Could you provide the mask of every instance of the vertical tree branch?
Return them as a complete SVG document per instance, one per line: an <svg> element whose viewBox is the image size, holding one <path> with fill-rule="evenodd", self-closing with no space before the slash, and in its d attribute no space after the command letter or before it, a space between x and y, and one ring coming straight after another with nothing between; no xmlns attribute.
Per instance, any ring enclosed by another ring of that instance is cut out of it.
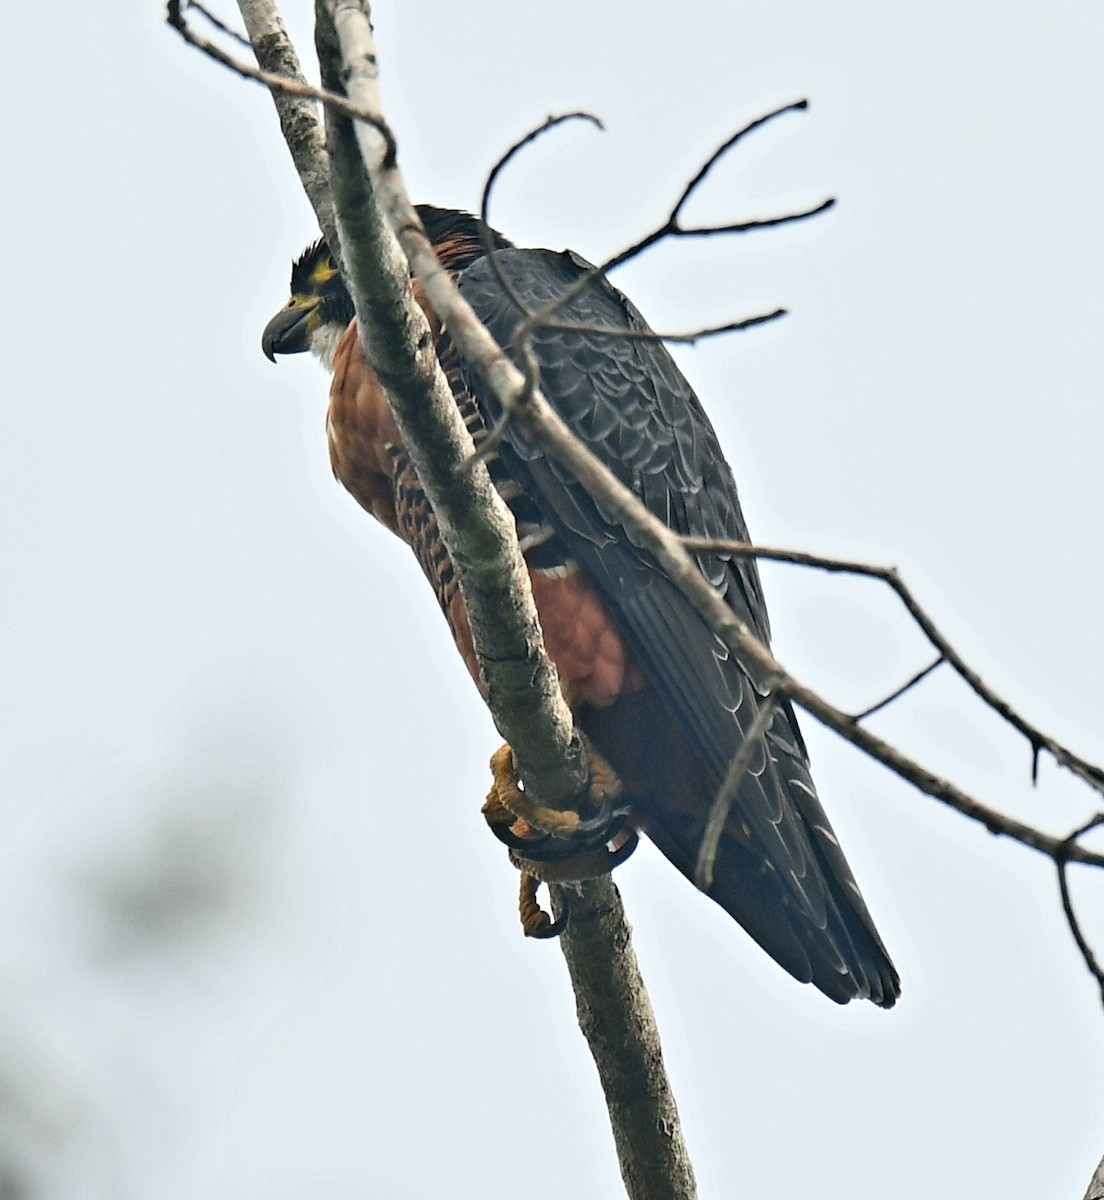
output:
<svg viewBox="0 0 1104 1200"><path fill-rule="evenodd" d="M366 8L354 0L318 0L318 43L324 83L374 114L377 123L351 125L346 118L328 112L333 160L333 193L346 255L347 276L360 315L365 352L387 388L406 443L433 504L462 587L496 722L513 745L524 776L546 804L578 795L579 767L586 768L573 724L546 656L512 522L481 464L466 470L474 450L436 361L421 315L412 305L405 267L382 221L381 207L398 233L420 253L428 248L396 167L394 142L386 136L377 84L377 65ZM579 886L571 929L562 944L576 992L579 1018L597 1065L606 1097L623 1177L632 1200L694 1200L696 1190L673 1096L664 1071L658 1033L631 947L628 924L613 884L606 878Z"/></svg>
<svg viewBox="0 0 1104 1200"><path fill-rule="evenodd" d="M571 919L560 941L574 988L579 1023L598 1069L608 1109L622 1175L631 1200L694 1200L698 1192L674 1097L663 1062L661 1042L652 1007L631 945L630 930L618 890L609 876L580 886L570 900ZM559 887L552 888L553 906L558 919L564 908Z"/></svg>
<svg viewBox="0 0 1104 1200"><path fill-rule="evenodd" d="M592 986L593 994L579 997L579 1014L601 1072L612 1116L631 1109L642 1097L648 1104L658 1097L660 1111L669 1100L676 1136L667 1150L655 1157L661 1171L665 1162L678 1177L685 1154L677 1127L677 1118L658 1056L655 1060L661 1087L648 1077L650 1039L647 1030L651 1012L631 1017L636 1030L645 1074L619 1092L616 1074L607 1085L606 1067L617 1063L622 1048L606 1037L605 1018L600 1015L604 990L634 992L635 962L621 962L620 930L608 941L590 937L591 931L601 928L607 916L616 924L613 902L604 908L610 896L616 898L616 889L607 881L582 889L584 900L573 905L577 928L564 948L576 987ZM952 804L960 811L983 823L993 832L1006 833L1052 856L1058 840L1004 818L971 800L945 781L921 769L860 727L859 718L839 711L783 673L763 647L759 647L731 615L720 610L702 588L697 572L680 579L687 545L676 548L642 521L641 514L626 501L624 525L643 532L644 545L653 537L654 553L731 648L746 655L749 671L764 671L774 676L780 694L789 695L820 720L933 796ZM400 231L409 260L417 264L420 254L429 253L409 217L409 206L395 170L393 139L375 166L379 175L395 174L381 190L392 226ZM532 392L521 407L528 410L520 418L530 435L538 437L561 462L570 462L573 456L561 442L561 432L543 409L539 391ZM644 1179L631 1162L628 1170L623 1163L623 1171L632 1196L693 1196L693 1183L687 1160L685 1180L661 1184L659 1190L633 1192L633 1187L647 1187L650 1168L643 1170ZM498 373L505 398L522 394L509 374L513 369L497 347L491 347L491 357L480 363L489 378ZM578 463L578 477L585 482L588 472L592 475L595 493L606 499L609 494L619 503L616 492L605 493L605 483L593 475L593 464ZM1102 1160L1086 1195L1086 1200L1104 1200L1104 1164ZM585 956L593 939L606 963L573 962L576 951ZM1099 856L1069 845L1065 856L1080 861L1098 862ZM275 12L268 0L239 0L244 14L246 7ZM608 967L606 982L600 974L592 985L582 983L593 965ZM330 10L340 7L356 16L367 16L357 4L330 1ZM1098 767L1089 767L1082 778L1098 789L1102 776ZM375 54L368 54L364 60L365 74L374 86ZM629 1137L615 1128L619 1152ZM1031 737L1036 756L1041 745L1050 746ZM624 924L624 950L628 951L628 929ZM661 1116L656 1125L665 1126L666 1118ZM1069 765L1057 751L1059 761ZM336 238L331 243L337 253Z"/></svg>
<svg viewBox="0 0 1104 1200"><path fill-rule="evenodd" d="M321 230L334 256L340 253L330 187L329 157L315 101L271 90L283 135L305 192L315 212ZM259 66L264 71L303 83L307 82L279 11L270 0L238 0L238 6Z"/></svg>
<svg viewBox="0 0 1104 1200"><path fill-rule="evenodd" d="M1085 1194L1084 1200L1104 1200L1104 1158L1102 1158L1096 1170Z"/></svg>
<svg viewBox="0 0 1104 1200"><path fill-rule="evenodd" d="M345 93L358 106L374 114L374 123L352 122L331 111L326 115L332 154L333 187L348 282L361 319L361 340L366 356L386 388L407 449L433 507L460 582L492 713L499 729L512 746L521 775L543 804L563 808L575 802L586 786L586 758L547 655L510 514L484 470L463 471L475 449L436 358L428 327L411 293L408 264L391 230L396 229L428 245L395 164L395 148L381 112L374 50L367 15L355 0L319 0L317 36L324 86Z"/></svg>

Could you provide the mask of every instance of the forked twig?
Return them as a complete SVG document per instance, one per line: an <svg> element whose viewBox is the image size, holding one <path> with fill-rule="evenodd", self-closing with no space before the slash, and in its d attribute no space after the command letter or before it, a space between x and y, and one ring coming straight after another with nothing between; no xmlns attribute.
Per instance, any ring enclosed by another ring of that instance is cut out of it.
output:
<svg viewBox="0 0 1104 1200"><path fill-rule="evenodd" d="M782 562L826 571L876 579L891 587L940 658L908 684L905 690L944 661L961 677L982 701L1022 735L1032 748L1032 781L1037 782L1038 755L1045 750L1058 764L1072 773L1093 790L1104 795L1104 769L1089 762L1027 720L981 678L952 645L920 603L895 568L783 548L759 546L746 543L712 539L686 537L681 539L686 550ZM861 720L897 697L896 693L854 717L855 722Z"/></svg>
<svg viewBox="0 0 1104 1200"><path fill-rule="evenodd" d="M346 117L372 125L386 142L388 157L393 161L397 149L394 137L388 125L378 115L352 103L345 97L333 91L314 87L302 81L262 70L231 56L214 43L198 34L188 25L184 14L185 0L167 0L167 23L179 33L185 41L225 67L242 77L262 84L273 91L296 97L315 100ZM220 29L226 29L225 25L198 5L190 4L186 7L195 7Z"/></svg>
<svg viewBox="0 0 1104 1200"><path fill-rule="evenodd" d="M785 113L807 109L808 100L799 100L758 117L733 134L715 150L685 186L665 220L630 247L588 271L543 308L531 309L502 268L489 228L489 208L492 191L503 169L521 150L555 127L573 119L585 119L604 129L598 117L582 111L551 116L516 140L495 163L486 179L479 210L484 226L481 235L489 264L500 287L522 318L515 327L512 339L524 383L503 401L503 414L469 465L484 461L501 442L518 408L524 406L539 388L540 366L532 345L534 334L547 329L639 340L676 342L690 344L714 335L741 330L786 316L784 309L677 334L662 334L648 329L630 330L560 320L556 315L594 282L668 237L693 237L738 233L804 220L828 210L836 202L830 198L805 211L717 226L683 227L679 220L683 208L719 160L749 133Z"/></svg>
<svg viewBox="0 0 1104 1200"><path fill-rule="evenodd" d="M1104 813L1098 813L1075 830L1062 842L1055 857L1062 905L1070 930L1087 968L1096 980L1104 1004L1104 971L1084 935L1074 909L1068 883L1067 872L1071 856L1070 851L1081 837L1091 831L1104 825Z"/></svg>

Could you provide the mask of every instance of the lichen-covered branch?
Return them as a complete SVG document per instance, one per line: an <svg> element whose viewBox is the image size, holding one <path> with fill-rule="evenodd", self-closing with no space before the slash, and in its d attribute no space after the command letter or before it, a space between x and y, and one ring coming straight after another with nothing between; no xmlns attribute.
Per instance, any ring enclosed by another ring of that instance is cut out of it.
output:
<svg viewBox="0 0 1104 1200"><path fill-rule="evenodd" d="M334 197L347 280L358 310L365 353L386 388L405 443L432 504L461 585L492 713L503 736L512 744L523 780L545 805L564 808L579 796L586 782L585 756L547 656L511 518L484 470L460 470L475 450L437 361L429 329L411 291L408 264L392 230L421 242L438 273L446 279L424 237L396 166L393 145L378 132L382 118L368 15L355 0L329 0L318 4L318 43L324 86L343 89L355 104L377 115L377 124L352 123L340 114L329 112Z"/></svg>
<svg viewBox="0 0 1104 1200"><path fill-rule="evenodd" d="M333 254L340 254L330 186L329 158L322 127L318 119L316 102L312 99L273 89L272 94L283 136L306 194L316 214L320 228ZM290 79L303 84L307 81L278 9L268 0L238 0L238 5L260 69L268 74Z"/></svg>
<svg viewBox="0 0 1104 1200"><path fill-rule="evenodd" d="M382 220L383 213L398 232L424 289L452 286L433 255L408 198L393 155L372 125L353 127L344 117L329 113L335 202L349 283L361 318L365 351L389 393L406 444L433 505L461 583L495 721L513 746L524 779L546 804L567 803L585 784L585 759L553 670L547 660L512 522L481 464L464 470L474 450L437 363L429 333L409 289L406 265ZM611 883L599 881L580 886L574 925L562 943L574 980L580 1013L601 1013L599 1025L582 1021L607 1097L622 1173L632 1200L692 1197L697 1193L673 1098L663 1066L658 1032L629 943L628 925ZM376 62L366 10L354 0L319 0L317 37L324 84L333 89L341 82L354 102L382 115L376 78ZM621 1054L601 1056L595 1039L616 1029Z"/></svg>
<svg viewBox="0 0 1104 1200"><path fill-rule="evenodd" d="M1104 1200L1104 1159L1103 1157L1095 1172L1083 1199L1085 1200Z"/></svg>
<svg viewBox="0 0 1104 1200"><path fill-rule="evenodd" d="M697 1194L692 1166L682 1134L675 1101L663 1062L661 1046L650 1000L639 971L618 889L609 876L578 887L570 902L571 920L560 940L575 992L578 1018L600 1075L626 1189L632 1200L692 1200ZM559 886L552 889L557 918L562 912Z"/></svg>

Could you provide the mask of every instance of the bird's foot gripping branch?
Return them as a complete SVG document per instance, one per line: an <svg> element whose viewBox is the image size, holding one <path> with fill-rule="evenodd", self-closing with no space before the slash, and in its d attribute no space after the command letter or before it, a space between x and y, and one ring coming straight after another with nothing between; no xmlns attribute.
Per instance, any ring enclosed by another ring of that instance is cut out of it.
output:
<svg viewBox="0 0 1104 1200"><path fill-rule="evenodd" d="M526 795L516 771L512 748L505 744L491 757L492 787L482 810L490 830L510 849L510 860L522 873L519 908L525 936L544 938L558 936L567 926L569 906L555 922L538 905L536 895L540 883L578 882L605 876L629 857L638 845L638 834L627 822L629 807L618 803L623 793L619 779L599 753L589 746L590 780L584 814L542 807Z"/></svg>

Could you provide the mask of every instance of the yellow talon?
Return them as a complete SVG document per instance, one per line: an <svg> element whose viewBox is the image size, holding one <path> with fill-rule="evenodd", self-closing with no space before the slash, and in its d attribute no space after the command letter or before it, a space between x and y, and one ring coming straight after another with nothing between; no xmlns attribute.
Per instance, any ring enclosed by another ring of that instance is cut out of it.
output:
<svg viewBox="0 0 1104 1200"><path fill-rule="evenodd" d="M512 748L507 743L494 753L490 760L493 782L482 811L489 826L509 849L510 862L520 871L519 910L524 935L535 938L558 937L568 924L567 896L563 895L564 911L555 922L536 900L540 885L578 882L607 875L631 854L637 842L637 832L618 823L605 845L596 845L594 825L583 829L583 818L578 812L553 810L533 801L523 791L517 775ZM612 767L587 743L590 769L588 800L599 810L608 810L621 795L621 783ZM559 839L562 848L549 853L548 837ZM569 845L577 833L575 851Z"/></svg>
<svg viewBox="0 0 1104 1200"><path fill-rule="evenodd" d="M539 937L552 926L552 919L540 906L537 895L541 881L535 876L523 870L520 875L519 898L519 911L524 935L528 937Z"/></svg>
<svg viewBox="0 0 1104 1200"><path fill-rule="evenodd" d="M519 786L512 748L506 743L492 755L490 762L493 779L493 785L484 809L489 821L493 820L494 808L500 807L522 820L533 830L561 838L569 838L582 820L577 812L563 812L540 805L529 799Z"/></svg>

